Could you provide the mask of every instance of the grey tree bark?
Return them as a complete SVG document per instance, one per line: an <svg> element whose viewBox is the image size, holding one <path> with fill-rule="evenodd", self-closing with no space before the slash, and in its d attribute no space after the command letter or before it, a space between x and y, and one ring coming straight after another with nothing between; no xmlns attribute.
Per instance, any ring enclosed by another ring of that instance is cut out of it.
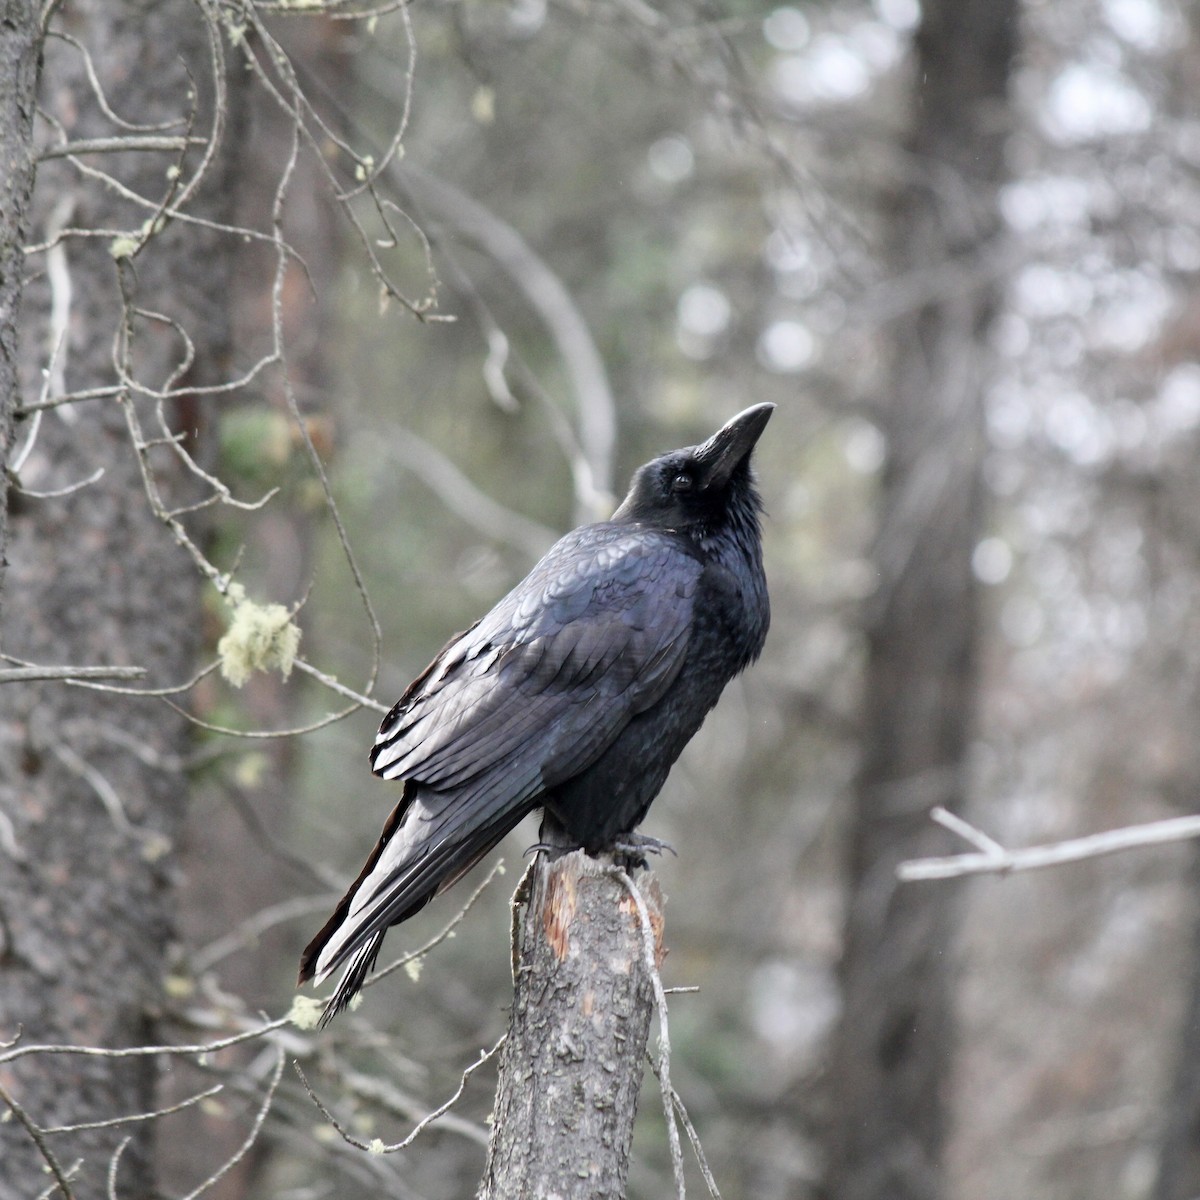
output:
<svg viewBox="0 0 1200 1200"><path fill-rule="evenodd" d="M532 1197L557 1197L561 1200L620 1200L624 1197L633 1129L654 1002L642 924L632 896L607 864L576 852L550 862L539 856L521 909L514 1000L507 1039L502 1051L492 1133L479 1200L528 1200ZM639 880L661 959L661 898L652 875L642 874Z"/></svg>
<svg viewBox="0 0 1200 1200"><path fill-rule="evenodd" d="M29 221L28 208L34 180L33 124L41 62L40 6L31 0L6 0L0 14L0 481L7 479L19 380L17 330L24 272L23 252ZM7 505L0 502L0 606L3 602L7 536Z"/></svg>
<svg viewBox="0 0 1200 1200"><path fill-rule="evenodd" d="M187 789L183 765L189 730L167 706L53 683L0 689L0 805L12 832L0 854L0 1037L31 1043L77 1043L118 1049L155 1042L172 931L172 897ZM148 421L147 400L128 394L46 412L21 474L22 484L44 493L71 486L104 469L98 482L58 498L12 494L4 650L33 662L138 665L158 684L183 682L193 669L200 616L200 577L149 507L124 414L130 404ZM25 395L36 399L43 369L53 357L69 391L115 384L114 340L122 321L118 269L134 305L186 327L196 353L186 383L218 383L227 370L230 239L170 220L137 257L118 264L110 236L68 239L26 288L21 358ZM69 140L118 136L126 130L106 118L85 70L84 46L100 74L110 110L124 120L186 132L182 119L195 107L194 134L206 133L213 121L208 38L199 7L181 2L129 3L83 0L70 8L72 42L48 42L41 101ZM41 1127L101 1120L154 1108L157 1065L153 1060L34 1055L0 1068L0 1084ZM130 1136L116 1184L125 1200L153 1196L152 1121L138 1125L51 1135L46 1143L63 1167L82 1162L73 1180L79 1196L102 1196L112 1155ZM58 227L137 230L150 214L91 181L68 159L43 162L34 196L35 239ZM0 1197L25 1200L46 1188L45 1160L18 1121L0 1122ZM101 166L154 203L165 195L177 166L185 177L197 159L146 151L102 155ZM146 314L134 320L136 376L160 387L185 354L173 326ZM204 437L202 406L192 398L170 405L169 418L197 453ZM224 216L226 181L220 159L190 211L217 220ZM189 480L168 451L151 452L169 503L190 496ZM45 336L53 312L61 323L61 346Z"/></svg>
<svg viewBox="0 0 1200 1200"><path fill-rule="evenodd" d="M934 804L959 809L976 686L977 601L971 559L982 525L984 335L998 295L996 187L1002 177L1009 73L1017 38L1016 0L927 0L916 41L914 120L904 163L910 173L891 214L890 251L899 295L911 286L904 313L894 322L890 394L879 415L888 444L874 557L880 585L868 609L863 758L854 799L841 982L844 1006L831 1064L828 1194L838 1200L931 1200L941 1194L941 1156L947 1133L947 1093L953 1050L953 944L958 904L953 887L898 885L897 862L934 851L940 836L927 815ZM927 280L934 271L950 281L929 298Z"/></svg>

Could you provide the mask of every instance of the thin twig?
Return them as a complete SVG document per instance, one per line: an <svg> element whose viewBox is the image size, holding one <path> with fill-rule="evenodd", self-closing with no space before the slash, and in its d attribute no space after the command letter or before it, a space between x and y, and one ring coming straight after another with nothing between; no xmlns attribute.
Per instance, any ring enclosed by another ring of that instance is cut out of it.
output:
<svg viewBox="0 0 1200 1200"><path fill-rule="evenodd" d="M50 1044L16 1045L0 1053L0 1065L33 1055L73 1055L102 1058L131 1058L164 1055L178 1057L201 1056L258 1039L291 1024L290 1014L263 1023L251 1029L206 1043L174 1045L152 1045L117 1048L94 1047L77 1044Z"/></svg>
<svg viewBox="0 0 1200 1200"><path fill-rule="evenodd" d="M462 1095L471 1076L500 1050L508 1035L503 1033L490 1049L482 1051L476 1061L463 1070L457 1090L449 1099L426 1115L403 1140L395 1143L385 1144L378 1140L372 1143L365 1142L351 1134L319 1099L297 1061L292 1064L310 1098L329 1123L345 1141L359 1149L376 1153L392 1153L407 1148L430 1125L449 1110Z"/></svg>
<svg viewBox="0 0 1200 1200"><path fill-rule="evenodd" d="M504 860L500 858L494 865L488 874L475 889L454 917L436 934L420 947L404 954L380 970L373 972L363 985L364 990L411 962L419 960L444 941L451 937L456 926L461 923L478 899L498 875L505 872Z"/></svg>
<svg viewBox="0 0 1200 1200"><path fill-rule="evenodd" d="M121 1126L155 1119L176 1113L199 1103L223 1091L226 1084L219 1083L207 1089L173 1105L148 1112L129 1114L104 1120L56 1126L43 1127L42 1132L48 1135L79 1132Z"/></svg>
<svg viewBox="0 0 1200 1200"><path fill-rule="evenodd" d="M62 498L74 494L99 481L105 475L105 468L99 467L85 478L60 488L44 490L37 490L29 488L17 482L17 490L25 497L42 500Z"/></svg>
<svg viewBox="0 0 1200 1200"><path fill-rule="evenodd" d="M701 1142L684 1104L677 1091L672 1087L671 1092L675 1107L684 1126L697 1161L702 1176L713 1200L721 1200L719 1189L710 1168Z"/></svg>
<svg viewBox="0 0 1200 1200"><path fill-rule="evenodd" d="M293 662L294 668L316 679L326 687L348 699L355 701L358 706L371 709L383 715L390 711L390 706L384 704L343 684L333 676L321 671L303 658L297 657Z"/></svg>
<svg viewBox="0 0 1200 1200"><path fill-rule="evenodd" d="M277 738L288 738L304 736L341 721L359 711L361 707L357 702L347 707L325 715L307 725L277 730L243 730L210 722L196 716L164 696L163 701L192 725L205 731L248 740L269 740Z"/></svg>
<svg viewBox="0 0 1200 1200"><path fill-rule="evenodd" d="M48 1200L60 1191L59 1185L56 1181L50 1183L36 1196L35 1200ZM77 1158L71 1166L63 1171L63 1176L69 1180L77 1176L85 1161L81 1158Z"/></svg>
<svg viewBox="0 0 1200 1200"><path fill-rule="evenodd" d="M132 1140L132 1135L128 1135L120 1141L113 1151L110 1159L106 1182L106 1192L107 1200L119 1200L117 1189L117 1177L122 1156Z"/></svg>
<svg viewBox="0 0 1200 1200"><path fill-rule="evenodd" d="M315 912L325 910L339 898L335 895L297 897L259 910L228 933L191 954L190 966L193 973L198 975L210 969L225 958L254 944L262 933L282 923Z"/></svg>
<svg viewBox="0 0 1200 1200"><path fill-rule="evenodd" d="M43 1132L23 1108L0 1083L0 1102L4 1103L32 1140L55 1180L64 1200L74 1200L74 1194L60 1164L45 1140Z"/></svg>
<svg viewBox="0 0 1200 1200"><path fill-rule="evenodd" d="M613 873L630 894L637 909L642 933L643 955L654 993L659 1023L657 1068L655 1074L659 1081L673 1169L677 1200L685 1200L686 1188L682 1150L675 1116L674 1093L670 1080L670 1047L667 1002L657 963L656 937L644 898L628 872L614 866Z"/></svg>
<svg viewBox="0 0 1200 1200"><path fill-rule="evenodd" d="M195 1200L231 1171L236 1164L247 1154L257 1140L270 1109L275 1094L281 1080L285 1059L283 1048L278 1046L276 1054L276 1062L261 1104L251 1128L241 1145L221 1166L181 1200Z"/></svg>
<svg viewBox="0 0 1200 1200"><path fill-rule="evenodd" d="M127 136L126 137L81 139L45 148L39 153L39 161L74 155L102 153L125 153L131 151L181 151L191 146L204 145L206 140L199 137Z"/></svg>
<svg viewBox="0 0 1200 1200"><path fill-rule="evenodd" d="M51 745L51 751L64 767L90 786L100 800L115 827L123 833L136 837L153 837L136 828L128 819L122 799L108 779L96 768L84 759L66 742L56 742Z"/></svg>
<svg viewBox="0 0 1200 1200"><path fill-rule="evenodd" d="M410 430L405 430L392 446L392 458L420 477L450 511L487 536L517 548L533 560L540 558L558 535L551 528L506 507L482 491L446 456L435 447Z"/></svg>

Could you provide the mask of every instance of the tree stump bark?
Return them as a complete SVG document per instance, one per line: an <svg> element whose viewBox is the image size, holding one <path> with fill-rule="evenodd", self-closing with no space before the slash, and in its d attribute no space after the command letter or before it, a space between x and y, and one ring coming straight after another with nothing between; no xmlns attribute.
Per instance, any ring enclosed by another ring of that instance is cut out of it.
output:
<svg viewBox="0 0 1200 1200"><path fill-rule="evenodd" d="M516 898L515 992L508 1036L501 1056L492 1135L478 1200L620 1200L624 1197L632 1136L654 1001L643 928L634 899L609 863L575 852L550 862L541 855L526 879L528 895ZM639 885L649 914L658 962L662 957L662 898L653 874L639 873Z"/></svg>

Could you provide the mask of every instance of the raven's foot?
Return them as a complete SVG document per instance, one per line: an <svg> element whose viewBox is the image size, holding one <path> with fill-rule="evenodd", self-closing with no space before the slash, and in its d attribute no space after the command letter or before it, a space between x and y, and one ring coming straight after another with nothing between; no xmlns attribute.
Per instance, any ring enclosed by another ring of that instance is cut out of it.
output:
<svg viewBox="0 0 1200 1200"><path fill-rule="evenodd" d="M634 832L621 835L609 848L617 865L628 871L637 868L648 869L647 854L660 855L666 851L677 858L677 851L668 843L660 839Z"/></svg>

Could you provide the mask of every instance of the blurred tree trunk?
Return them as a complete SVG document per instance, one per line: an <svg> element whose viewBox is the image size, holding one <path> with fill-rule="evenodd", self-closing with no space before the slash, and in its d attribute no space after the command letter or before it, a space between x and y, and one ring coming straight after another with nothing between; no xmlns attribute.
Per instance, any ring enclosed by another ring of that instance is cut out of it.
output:
<svg viewBox="0 0 1200 1200"><path fill-rule="evenodd" d="M554 1196L562 1200L622 1200L654 1001L641 922L633 898L606 865L576 852L551 862L539 855L521 911L515 994L507 1040L501 1055L491 1141L479 1200L518 1200ZM661 899L652 876L642 874L640 880L661 959Z"/></svg>
<svg viewBox="0 0 1200 1200"><path fill-rule="evenodd" d="M48 683L0 690L0 797L13 834L0 854L0 1038L123 1048L155 1042L170 943L178 841L188 793L183 760L189 741L187 724L164 704ZM182 683L194 669L202 580L149 505L124 414L132 404L150 427L149 401L126 395L45 412L20 481L42 492L74 486L102 469L101 478L69 494L42 498L17 492L10 508L9 581L3 634L5 652L41 663L136 665L157 685ZM195 352L185 383L200 387L226 378L232 239L198 226L168 220L134 258L116 259L112 235L64 240L27 287L22 316L22 375L25 395L34 395L52 355L70 390L114 385L114 339L123 322L117 272L123 270L130 301L146 314L164 314L187 330ZM87 53L116 116L172 135L205 133L213 126L212 58L202 9L176 0L151 4L82 0L69 8L71 41L47 42L41 99L68 139L109 138L128 132L105 116L88 77ZM70 1124L147 1111L156 1103L156 1061L38 1054L0 1070L0 1082L39 1125ZM41 162L34 197L35 238L64 226L105 230L142 228L149 210L126 202L62 158ZM101 1195L112 1155L127 1138L116 1190L127 1200L153 1196L152 1122L52 1136L48 1145L65 1167L79 1159L78 1195ZM145 151L95 155L90 160L156 204L170 188L175 165L187 179L199 156ZM46 1188L45 1164L20 1123L0 1123L0 1196L27 1199ZM133 372L160 387L186 353L174 328L150 315L135 320ZM228 157L218 159L189 211L214 220L226 219ZM194 498L193 480L163 447L150 453L168 506ZM168 416L197 455L204 445L203 406L195 397L168 405ZM46 338L53 316L62 332Z"/></svg>
<svg viewBox="0 0 1200 1200"><path fill-rule="evenodd" d="M40 6L31 0L16 0L6 5L0 24L0 480L6 480L13 432L13 417L19 390L17 327L24 272L24 248L29 221L28 207L34 179L33 124L41 62ZM0 502L0 606L3 600L7 519L7 505Z"/></svg>
<svg viewBox="0 0 1200 1200"><path fill-rule="evenodd" d="M269 761L252 786L230 776L197 791L184 837L180 929L186 946L203 947L235 930L249 917L314 880L277 852L291 828L300 744L294 737L253 743L250 752ZM301 154L293 167L284 210L284 234L304 257L288 264L280 297L281 332L288 354L288 381L328 464L332 451L330 347L336 343L337 321L332 301L342 256L336 202L314 157ZM244 531L246 567L253 572L253 592L289 606L301 602L311 586L316 528L322 509L291 494L298 480L309 481L308 464L300 439L292 436L291 456L300 463L282 504L269 505ZM239 226L268 229L294 131L293 117L261 88L246 96L247 131L238 150L236 202ZM215 966L222 987L254 1009L272 1009L294 981L297 950L294 928L274 928L247 941L245 948ZM275 339L273 304L276 249L266 242L241 246L231 301L238 362L255 362L270 353ZM236 1113L193 1110L176 1122L187 1131L163 1146L160 1158L165 1182L184 1190L236 1150L245 1133ZM322 95L346 95L351 87L351 27L315 13L275 30L289 58L305 78L317 77ZM298 716L299 688L283 686L276 676L259 675L249 680L241 696L247 723L254 728L284 729L304 723ZM262 1138L208 1194L212 1200L231 1200L252 1194L278 1143ZM264 399L286 427L293 426L280 376L274 373L264 380ZM179 1073L175 1084L181 1100L194 1081ZM250 827L239 809L254 810ZM265 844L260 829L269 830L274 842ZM313 650L306 631L306 653ZM247 1061L258 1050L246 1048Z"/></svg>
<svg viewBox="0 0 1200 1200"><path fill-rule="evenodd" d="M1200 1195L1200 914L1196 914L1194 927L1190 987L1176 1050L1175 1076L1164 1109L1164 1123L1153 1200L1193 1200ZM1194 892L1200 885L1200 856L1194 856L1191 874Z"/></svg>
<svg viewBox="0 0 1200 1200"><path fill-rule="evenodd" d="M899 860L931 852L942 836L928 819L932 805L959 808L976 686L977 607L971 560L981 530L984 436L985 332L997 299L995 190L1003 174L1007 84L1017 36L1016 0L927 0L916 46L917 104L889 234L895 286L906 307L894 324L890 395L879 416L888 445L874 558L880 584L868 611L864 746L852 820L848 906L841 971L844 1007L832 1061L828 1194L838 1200L928 1200L939 1195L952 1053L953 948L958 896L952 887L898 885L894 871ZM946 280L929 296L931 272Z"/></svg>
<svg viewBox="0 0 1200 1200"><path fill-rule="evenodd" d="M1200 906L1192 914L1190 981L1181 1025L1174 1050L1174 1077L1166 1099L1153 1200L1193 1200L1200 1195ZM1164 462L1153 492L1157 499L1153 516L1169 536L1180 536L1188 562L1194 564L1198 538L1194 494L1195 463L1190 457L1178 463ZM1171 72L1163 72L1171 87L1163 102L1168 129L1191 126L1197 118L1197 82L1200 78L1200 12L1194 4L1181 10L1189 35L1179 47ZM1200 359L1200 333L1194 320L1180 320L1170 343L1161 347L1165 360L1158 368L1164 374L1169 366ZM1192 750L1191 760L1169 790L1183 810L1194 809L1199 773L1191 732L1196 722L1195 699L1181 715ZM1200 895L1200 849L1193 849L1190 878L1192 896ZM1171 480L1172 470L1178 470L1183 479ZM1173 511L1172 497L1178 497L1178 510ZM1170 505L1166 519L1160 509Z"/></svg>

